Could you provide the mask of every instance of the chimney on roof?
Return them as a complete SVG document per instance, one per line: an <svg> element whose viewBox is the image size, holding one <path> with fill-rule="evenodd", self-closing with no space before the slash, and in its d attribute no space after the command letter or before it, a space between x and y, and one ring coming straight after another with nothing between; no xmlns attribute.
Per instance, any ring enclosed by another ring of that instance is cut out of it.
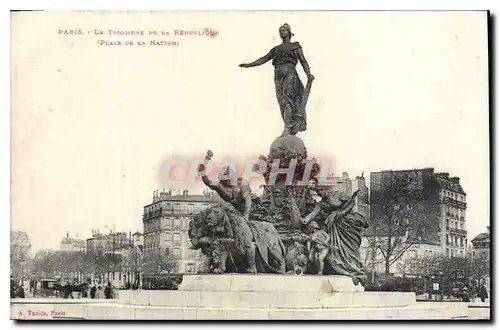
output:
<svg viewBox="0 0 500 330"><path fill-rule="evenodd" d="M490 226L487 226L487 232L490 236Z"/></svg>
<svg viewBox="0 0 500 330"><path fill-rule="evenodd" d="M188 197L188 190L186 189L187 190L183 190L183 197L186 198Z"/></svg>

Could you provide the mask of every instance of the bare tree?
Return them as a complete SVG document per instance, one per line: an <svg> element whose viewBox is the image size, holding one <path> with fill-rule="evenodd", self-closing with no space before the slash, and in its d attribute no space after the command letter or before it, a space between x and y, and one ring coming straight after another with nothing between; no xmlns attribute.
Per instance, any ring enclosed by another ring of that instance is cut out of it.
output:
<svg viewBox="0 0 500 330"><path fill-rule="evenodd" d="M486 278L490 276L490 269L491 265L490 252L476 252L467 262L467 271L468 275L472 277L478 284L485 280Z"/></svg>
<svg viewBox="0 0 500 330"><path fill-rule="evenodd" d="M408 258L402 258L397 264L397 268L398 272L402 275L403 278L405 278L409 275L413 275L412 272L412 259Z"/></svg>
<svg viewBox="0 0 500 330"><path fill-rule="evenodd" d="M417 201L421 199L420 179L417 171L402 171L400 172L392 172L391 176L385 179L382 188L371 192L371 228L368 229L366 236L373 250L378 250L382 257L385 267L385 274L389 275L391 266L402 257L407 250L413 245L420 242L423 234L424 222L425 217L419 215L415 216L415 212L413 209ZM419 210L425 212L424 208Z"/></svg>
<svg viewBox="0 0 500 330"><path fill-rule="evenodd" d="M51 250L39 250L35 255L33 259L32 271L40 277L46 277L53 276L56 271L57 266L55 256L55 251Z"/></svg>
<svg viewBox="0 0 500 330"><path fill-rule="evenodd" d="M83 253L78 251L63 251L43 250L36 253L34 257L32 271L39 275L40 277L60 275L68 280L72 280L76 278L81 279L82 274L86 274L88 270L86 268L85 257Z"/></svg>
<svg viewBox="0 0 500 330"><path fill-rule="evenodd" d="M102 280L101 276L104 276L107 272L109 268L108 261L105 255L103 247L97 245L94 249L87 251L84 260L85 260L85 264L89 265L89 273L94 275L94 277L98 277Z"/></svg>
<svg viewBox="0 0 500 330"><path fill-rule="evenodd" d="M414 276L423 280L424 290L428 291L429 281L433 276L438 277L442 275L445 269L448 262L448 258L440 254L427 254L427 255L414 258L407 259L407 267L408 273Z"/></svg>
<svg viewBox="0 0 500 330"><path fill-rule="evenodd" d="M367 244L363 249L362 253L363 259L363 263L367 272L371 273L371 282L374 283L375 281L375 274L378 267L377 266L384 263L384 259L381 254L379 250L380 248L379 241L376 237L376 233L372 233L371 235L366 235L365 237Z"/></svg>
<svg viewBox="0 0 500 330"><path fill-rule="evenodd" d="M149 274L157 275L172 274L178 271L179 263L178 257L177 257L170 252L169 249L159 249L152 252L148 256L144 264L144 270Z"/></svg>
<svg viewBox="0 0 500 330"><path fill-rule="evenodd" d="M104 259L105 271L107 275L109 281L111 278L111 274L121 271L122 261L122 255L117 253L107 253L104 255Z"/></svg>
<svg viewBox="0 0 500 330"><path fill-rule="evenodd" d="M135 246L130 246L128 252L124 261L124 269L126 269L128 273L128 278L133 277L135 281L135 284L139 285L140 273L143 268L143 255L139 247Z"/></svg>

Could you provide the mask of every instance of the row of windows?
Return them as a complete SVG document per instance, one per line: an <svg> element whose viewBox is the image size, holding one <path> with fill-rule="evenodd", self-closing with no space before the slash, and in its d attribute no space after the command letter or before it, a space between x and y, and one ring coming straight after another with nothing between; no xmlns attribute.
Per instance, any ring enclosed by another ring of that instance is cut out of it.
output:
<svg viewBox="0 0 500 330"><path fill-rule="evenodd" d="M157 203L144 209L145 213L148 213L154 211L161 210L165 212L171 213L184 214L192 214L196 213L196 211L200 209L200 207L196 208L194 203L190 203L185 206L180 203L170 203L165 202L161 203ZM204 209L209 206L209 203L204 203L201 205L201 209Z"/></svg>
<svg viewBox="0 0 500 330"><path fill-rule="evenodd" d="M181 259L192 259L197 258L200 254L201 253L197 250L192 250L188 248L184 248L175 247L171 248L172 254L180 258ZM146 248L146 252L151 252L158 248L159 247L153 246L151 246Z"/></svg>
<svg viewBox="0 0 500 330"><path fill-rule="evenodd" d="M430 256L431 255L440 253L440 251L427 249L424 251L424 255L426 256ZM417 250L416 250L412 249L414 250L409 250L408 255L411 259L417 258L418 255Z"/></svg>
<svg viewBox="0 0 500 330"><path fill-rule="evenodd" d="M189 223L191 220L191 218L177 218L164 217L152 220L144 222L144 229L145 233L153 232L155 231L169 229L185 229L189 228Z"/></svg>
<svg viewBox="0 0 500 330"><path fill-rule="evenodd" d="M464 219L465 215L465 210L460 209L449 205L445 205L444 208L445 215L451 217L449 216L454 217L460 219Z"/></svg>
<svg viewBox="0 0 500 330"><path fill-rule="evenodd" d="M163 240L163 246L173 246L178 245L189 244L189 237L187 233L173 232L163 232L150 235L145 235L144 240L144 245L146 248L153 247L159 247Z"/></svg>
<svg viewBox="0 0 500 330"><path fill-rule="evenodd" d="M465 197L466 196L462 195L448 191L443 191L442 194L443 197L448 197L453 199L456 200L460 201L465 202Z"/></svg>
<svg viewBox="0 0 500 330"><path fill-rule="evenodd" d="M446 227L450 228L459 229L465 230L465 222L463 221L451 221L447 219L446 222Z"/></svg>
<svg viewBox="0 0 500 330"><path fill-rule="evenodd" d="M463 237L459 237L448 234L446 235L447 239L447 243L452 243L454 242L456 246L459 242L460 245L463 245L466 241L467 240Z"/></svg>

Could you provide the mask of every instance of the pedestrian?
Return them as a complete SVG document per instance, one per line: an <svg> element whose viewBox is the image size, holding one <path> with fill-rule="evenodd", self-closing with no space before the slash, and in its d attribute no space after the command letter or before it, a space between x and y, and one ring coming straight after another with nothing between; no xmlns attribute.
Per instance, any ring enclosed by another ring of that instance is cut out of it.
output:
<svg viewBox="0 0 500 330"><path fill-rule="evenodd" d="M486 288L484 284L481 284L478 291L478 295L483 303L485 302L485 301L488 297L488 293Z"/></svg>
<svg viewBox="0 0 500 330"><path fill-rule="evenodd" d="M18 292L18 297L21 298L25 298L25 293L23 285L21 283L21 287L20 285Z"/></svg>
<svg viewBox="0 0 500 330"><path fill-rule="evenodd" d="M69 281L67 281L64 287L64 298L67 299L70 297L72 298L70 299L74 299L73 295L72 293L73 289L72 285L70 285Z"/></svg>
<svg viewBox="0 0 500 330"><path fill-rule="evenodd" d="M15 281L13 277L11 275L10 280L10 294L11 298L16 298L17 294L17 289Z"/></svg>
<svg viewBox="0 0 500 330"><path fill-rule="evenodd" d="M100 299L101 297L102 283L99 282L97 286L97 299Z"/></svg>
<svg viewBox="0 0 500 330"><path fill-rule="evenodd" d="M105 299L112 299L113 292L112 287L110 282L108 282L108 284L105 289L104 291Z"/></svg>
<svg viewBox="0 0 500 330"><path fill-rule="evenodd" d="M470 298L469 293L467 287L464 287L462 293L462 302L470 302Z"/></svg>
<svg viewBox="0 0 500 330"><path fill-rule="evenodd" d="M91 299L95 299L96 297L96 290L97 292L96 284L94 283L91 284L90 293L90 297Z"/></svg>

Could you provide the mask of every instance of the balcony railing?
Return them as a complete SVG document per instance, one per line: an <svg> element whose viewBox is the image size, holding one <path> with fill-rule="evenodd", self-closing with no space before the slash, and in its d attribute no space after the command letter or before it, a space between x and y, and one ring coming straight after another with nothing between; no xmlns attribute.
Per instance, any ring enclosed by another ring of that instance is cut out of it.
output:
<svg viewBox="0 0 500 330"><path fill-rule="evenodd" d="M462 235L466 235L467 234L467 230L455 228L449 228L450 233L454 233Z"/></svg>
<svg viewBox="0 0 500 330"><path fill-rule="evenodd" d="M143 220L145 220L162 215L176 215L187 216L196 214L198 212L192 209L190 209L186 207L181 207L183 208L173 208L175 209L170 208L160 209L143 214Z"/></svg>
<svg viewBox="0 0 500 330"><path fill-rule="evenodd" d="M458 201L453 199L449 197L443 197L442 202L445 203L455 206L456 206L462 209L465 209L467 205L465 202Z"/></svg>

